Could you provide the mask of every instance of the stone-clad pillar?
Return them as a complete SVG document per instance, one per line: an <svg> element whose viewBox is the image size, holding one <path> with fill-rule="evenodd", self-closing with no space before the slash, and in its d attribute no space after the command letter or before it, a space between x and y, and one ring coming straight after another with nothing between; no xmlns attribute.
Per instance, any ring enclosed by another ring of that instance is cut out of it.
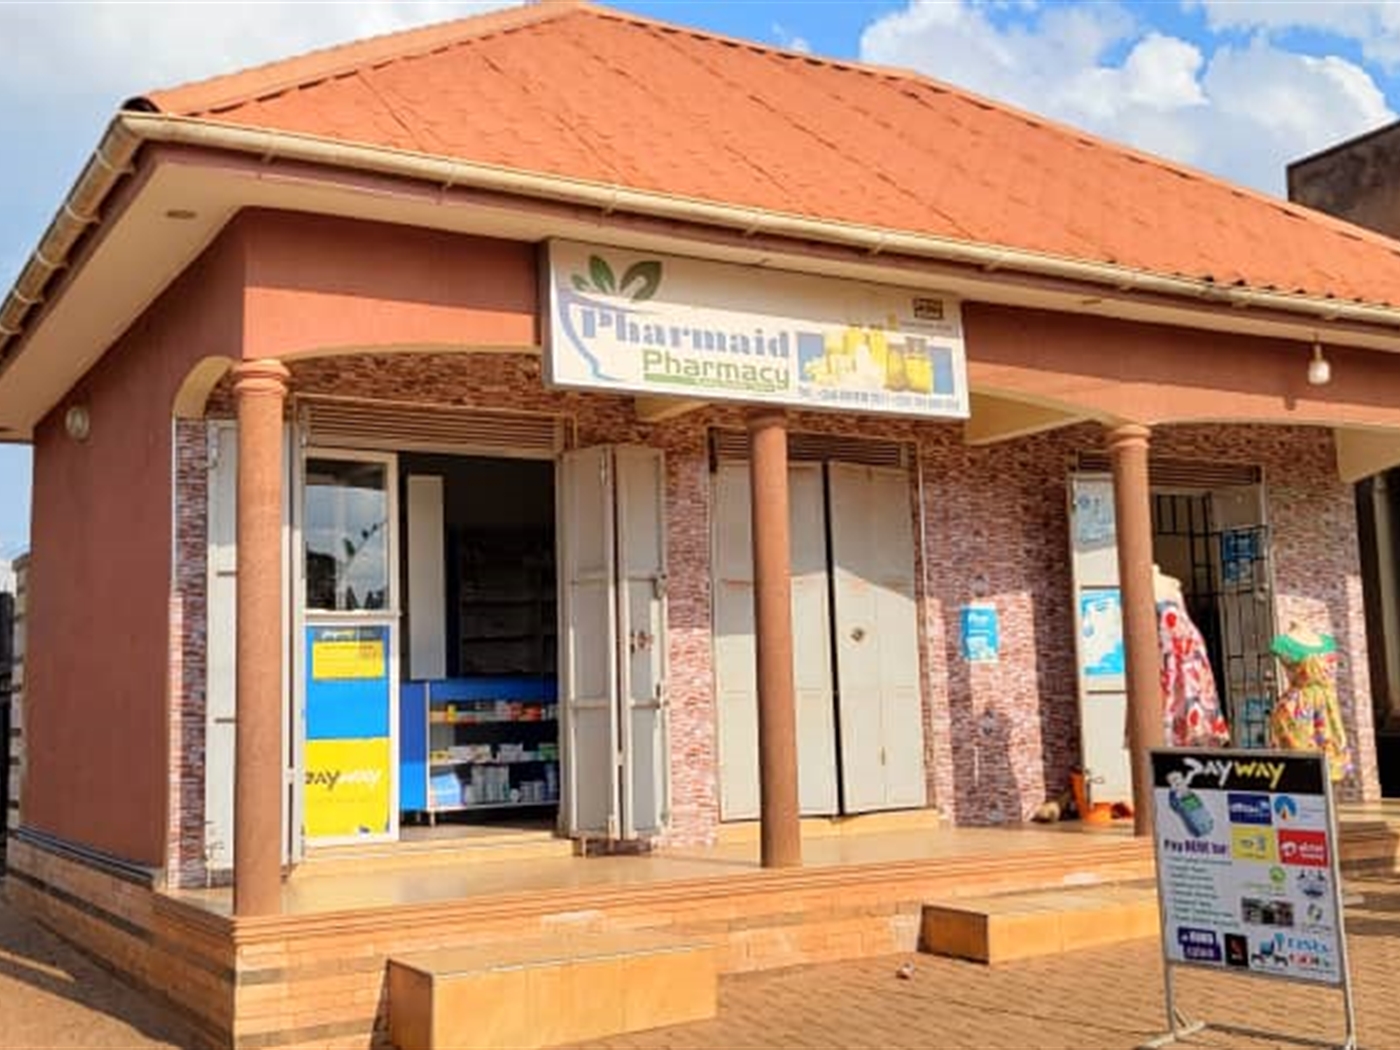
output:
<svg viewBox="0 0 1400 1050"><path fill-rule="evenodd" d="M267 359L242 363L233 369L238 425L236 562L237 566L236 741L234 828L234 912L236 916L270 915L280 912L283 772L282 677L282 550L284 434L283 416L289 373L279 361Z"/></svg>
<svg viewBox="0 0 1400 1050"><path fill-rule="evenodd" d="M1108 435L1113 477L1118 559L1125 658L1128 729L1133 789L1135 834L1151 835L1152 782L1147 748L1162 746L1162 731L1159 641L1153 581L1153 554L1148 455L1150 432L1146 426L1126 424L1109 429Z"/></svg>
<svg viewBox="0 0 1400 1050"><path fill-rule="evenodd" d="M791 605L790 538L786 413L779 409L756 409L749 415L752 529L759 736L761 854L763 867L797 867L802 863L798 782L798 764Z"/></svg>

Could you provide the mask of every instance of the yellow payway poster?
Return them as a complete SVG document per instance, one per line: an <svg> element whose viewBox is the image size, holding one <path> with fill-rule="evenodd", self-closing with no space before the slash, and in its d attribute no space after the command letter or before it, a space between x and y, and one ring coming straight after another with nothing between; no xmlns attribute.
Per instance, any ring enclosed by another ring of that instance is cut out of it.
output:
<svg viewBox="0 0 1400 1050"><path fill-rule="evenodd" d="M383 640L323 640L318 638L313 641L311 648L312 680L345 679L377 679L385 676L385 649Z"/></svg>
<svg viewBox="0 0 1400 1050"><path fill-rule="evenodd" d="M388 738L309 740L306 744L305 820L307 838L341 838L385 834L389 831L391 793L390 742Z"/></svg>

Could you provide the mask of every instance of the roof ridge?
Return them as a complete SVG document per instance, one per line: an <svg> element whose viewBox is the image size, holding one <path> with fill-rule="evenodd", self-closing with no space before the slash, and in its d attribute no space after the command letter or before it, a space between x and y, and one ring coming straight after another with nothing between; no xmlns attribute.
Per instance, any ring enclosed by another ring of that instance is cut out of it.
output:
<svg viewBox="0 0 1400 1050"><path fill-rule="evenodd" d="M737 47L850 73L898 81L949 96L1123 159L1143 164L1245 199L1323 228L1333 235L1349 237L1396 250L1396 240L1287 200L1230 181L1189 165L1157 155L908 68L828 57L642 15L584 0L525 0L521 5L352 41L205 80L150 93L143 97L158 109L190 115L207 114L384 63L413 58L496 34L550 22L578 13L727 46Z"/></svg>
<svg viewBox="0 0 1400 1050"><path fill-rule="evenodd" d="M151 91L139 97L163 112L177 109L184 115L212 112L356 71L369 65L415 57L481 37L559 19L580 10L602 10L586 0L525 0L517 5L336 44L213 77Z"/></svg>
<svg viewBox="0 0 1400 1050"><path fill-rule="evenodd" d="M1026 123L1081 141L1085 145L1153 166L1272 207L1282 213L1329 228L1331 233L1359 238L1395 250L1398 240L1286 199L1229 180L1193 166L1142 150L1065 122L1033 112L906 67L834 58L666 21L592 3L580 4L597 16L690 35L846 71L913 83L1002 113Z"/></svg>

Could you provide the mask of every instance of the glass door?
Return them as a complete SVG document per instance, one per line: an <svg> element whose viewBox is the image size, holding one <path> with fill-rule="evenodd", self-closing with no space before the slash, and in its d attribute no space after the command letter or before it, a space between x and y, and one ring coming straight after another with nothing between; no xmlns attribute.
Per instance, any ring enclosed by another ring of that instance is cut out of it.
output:
<svg viewBox="0 0 1400 1050"><path fill-rule="evenodd" d="M302 716L302 822L304 838L313 845L396 839L398 834L397 732L398 664L397 478L394 455L311 450L304 459L302 494L300 709Z"/></svg>

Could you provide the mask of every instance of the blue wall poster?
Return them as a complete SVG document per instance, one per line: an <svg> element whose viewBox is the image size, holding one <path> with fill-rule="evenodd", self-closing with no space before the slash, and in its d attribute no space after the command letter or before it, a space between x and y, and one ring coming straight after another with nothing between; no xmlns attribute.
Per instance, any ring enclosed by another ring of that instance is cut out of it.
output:
<svg viewBox="0 0 1400 1050"><path fill-rule="evenodd" d="M961 607L961 635L962 653L965 660L972 663L998 663L1000 650L999 619L997 608L989 604L975 604Z"/></svg>
<svg viewBox="0 0 1400 1050"><path fill-rule="evenodd" d="M1079 596L1080 652L1083 675L1087 681L1122 678L1125 664L1120 591L1116 588L1085 588Z"/></svg>

